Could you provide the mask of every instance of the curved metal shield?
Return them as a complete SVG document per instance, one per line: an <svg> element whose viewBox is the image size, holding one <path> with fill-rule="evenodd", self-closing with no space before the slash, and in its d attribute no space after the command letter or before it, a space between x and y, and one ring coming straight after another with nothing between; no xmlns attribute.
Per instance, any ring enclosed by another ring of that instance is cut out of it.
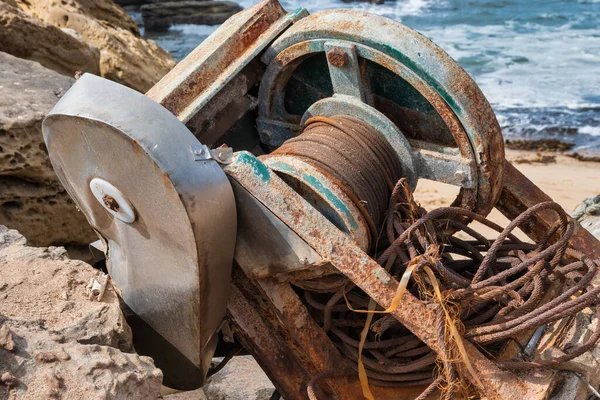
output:
<svg viewBox="0 0 600 400"><path fill-rule="evenodd" d="M216 345L217 331L226 310L236 230L236 212L233 194L229 181L217 162L207 157L197 157L202 146L187 128L174 116L161 106L138 92L104 79L86 74L75 83L44 120L43 130L51 161L60 180L107 247L107 263L110 274L126 304L179 353L178 357L196 368L194 375L175 385L187 388L200 385L203 381Z"/></svg>

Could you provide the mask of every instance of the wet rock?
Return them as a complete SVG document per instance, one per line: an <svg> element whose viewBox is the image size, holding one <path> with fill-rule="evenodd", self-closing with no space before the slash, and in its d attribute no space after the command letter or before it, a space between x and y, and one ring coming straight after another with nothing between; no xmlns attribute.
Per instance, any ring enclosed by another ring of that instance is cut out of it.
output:
<svg viewBox="0 0 600 400"><path fill-rule="evenodd" d="M39 63L20 59L0 51L0 87L3 94L0 98L0 223L19 230L29 237L30 242L35 245L68 244L86 244L96 239L96 235L88 225L84 216L78 210L58 181L49 161L41 130L42 120L47 113L72 84L75 80L43 67Z"/></svg>
<svg viewBox="0 0 600 400"><path fill-rule="evenodd" d="M45 23L63 29L68 29L78 34L88 44L100 50L99 68L101 76L144 92L151 87L176 64L170 54L159 46L153 41L141 37L137 25L125 11L110 0L81 0L65 1L43 0L15 0L21 10L28 14L41 20Z"/></svg>
<svg viewBox="0 0 600 400"><path fill-rule="evenodd" d="M547 139L525 140L512 140L506 139L505 144L508 149L519 150L533 151L540 152L544 151L549 152L563 152L571 150L574 146L574 144L569 142L565 142L557 139Z"/></svg>
<svg viewBox="0 0 600 400"><path fill-rule="evenodd" d="M185 0L187 1L165 2L161 2L145 5L141 7L142 16L144 21L144 25L147 30L166 30L173 24L186 24L217 25L222 23L236 13L243 10L238 4L226 1L201 1Z"/></svg>
<svg viewBox="0 0 600 400"><path fill-rule="evenodd" d="M15 231L0 226L0 294L4 298L0 303L0 332L9 333L13 342L12 351L0 346L0 398L38 399L57 398L89 399L100 398L133 399L153 399L158 397L162 380L162 372L155 368L152 359L132 353L131 333L120 310L118 299L112 287L108 288L101 302L89 300L85 287L96 272L92 267L80 261L70 260L62 248L36 248L27 246L25 238ZM71 306L60 313L58 304L67 302L61 293L67 293Z"/></svg>
<svg viewBox="0 0 600 400"><path fill-rule="evenodd" d="M100 74L99 64L100 54L98 49L90 46L75 33L46 24L39 20L6 3L0 2L0 50L20 58L36 61L48 68L60 73L73 76L78 71Z"/></svg>
<svg viewBox="0 0 600 400"><path fill-rule="evenodd" d="M595 152L586 152L586 150L578 152L573 152L566 155L569 156L579 161L590 162L600 162L600 156L597 156Z"/></svg>

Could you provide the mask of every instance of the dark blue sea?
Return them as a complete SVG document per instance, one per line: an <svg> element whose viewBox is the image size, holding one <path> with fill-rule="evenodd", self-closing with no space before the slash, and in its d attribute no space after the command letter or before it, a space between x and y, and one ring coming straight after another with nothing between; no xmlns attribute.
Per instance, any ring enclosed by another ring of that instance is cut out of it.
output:
<svg viewBox="0 0 600 400"><path fill-rule="evenodd" d="M390 0L381 5L333 0L290 0L281 2L288 11L302 6L312 13L325 9L344 8L363 10L391 18L417 30L438 44L474 77L494 108L506 138L556 138L575 143L577 150L600 152L600 0L483 0L479 1L455 0ZM146 33L147 37L152 38L169 51L179 60L183 58L217 28L195 25L176 25L164 34ZM253 0L241 0L243 8L255 4ZM141 23L139 13L131 12L135 19Z"/></svg>

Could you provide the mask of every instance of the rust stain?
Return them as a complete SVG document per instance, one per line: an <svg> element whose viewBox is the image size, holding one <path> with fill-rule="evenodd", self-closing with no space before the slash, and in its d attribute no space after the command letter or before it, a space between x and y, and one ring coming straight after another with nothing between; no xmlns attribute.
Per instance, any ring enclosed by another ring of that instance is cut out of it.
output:
<svg viewBox="0 0 600 400"><path fill-rule="evenodd" d="M327 58L330 64L337 68L343 68L348 64L349 58L348 54L343 50L338 48L334 48L327 53Z"/></svg>
<svg viewBox="0 0 600 400"><path fill-rule="evenodd" d="M381 306L385 308L389 306L398 284L379 264L356 246L353 241L330 223L317 211L307 205L306 201L293 191L276 175L266 184L246 173L245 167L234 163L225 170L231 177L235 179L301 237L325 259L329 260L334 266ZM470 342L464 342L469 359L477 368L485 387L479 388L486 397L493 399L521 397L532 393L522 381L510 372L501 370L476 349ZM437 341L433 313L425 304L410 293L405 293L402 305L391 314L433 350L439 350L439 345ZM467 371L461 369L461 375L472 378ZM300 223L295 223L297 219L290 216L298 212ZM240 181L237 176L246 178Z"/></svg>
<svg viewBox="0 0 600 400"><path fill-rule="evenodd" d="M227 38L223 41L209 38L199 46L153 87L146 95L161 104L175 115L180 116L193 101L197 98L210 86L220 79L226 79L222 75L224 71L238 60L244 60L243 54L251 51L261 43L257 41L271 26L285 14L279 3L272 1L264 1L252 8L242 12L247 16L247 20L237 27L225 24L222 28L230 27L229 31L222 31L220 37ZM235 18L240 19L239 13Z"/></svg>
<svg viewBox="0 0 600 400"><path fill-rule="evenodd" d="M105 206L109 209L115 212L117 212L118 211L120 207L118 202L111 196L107 194L103 195L102 200Z"/></svg>

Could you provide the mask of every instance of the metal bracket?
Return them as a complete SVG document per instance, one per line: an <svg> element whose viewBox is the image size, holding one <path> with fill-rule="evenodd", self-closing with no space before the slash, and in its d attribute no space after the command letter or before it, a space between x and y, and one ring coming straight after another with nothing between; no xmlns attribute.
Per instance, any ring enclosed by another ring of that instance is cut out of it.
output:
<svg viewBox="0 0 600 400"><path fill-rule="evenodd" d="M225 165L231 163L233 155L233 149L229 147L220 147L216 149L210 149L207 145L199 144L197 145L192 145L190 146L194 161L201 161L212 160Z"/></svg>

